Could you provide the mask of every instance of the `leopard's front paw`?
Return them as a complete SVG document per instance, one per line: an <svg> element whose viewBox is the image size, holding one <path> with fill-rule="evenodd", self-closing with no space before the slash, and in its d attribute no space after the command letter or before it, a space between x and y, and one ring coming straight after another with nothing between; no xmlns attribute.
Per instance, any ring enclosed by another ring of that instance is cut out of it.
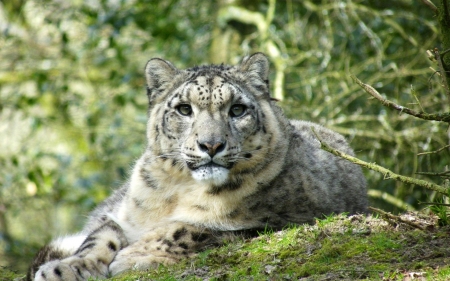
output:
<svg viewBox="0 0 450 281"><path fill-rule="evenodd" d="M132 249L126 248L119 252L109 267L109 271L112 276L116 275L123 272L130 270L143 270L157 268L161 264L168 265L173 264L179 260L175 258L167 256L157 256L151 253L133 252Z"/></svg>
<svg viewBox="0 0 450 281"><path fill-rule="evenodd" d="M55 260L47 263L41 266L35 275L35 281L56 281L65 280L70 281L75 280L79 280L72 269L68 263L64 263L60 260Z"/></svg>
<svg viewBox="0 0 450 281"><path fill-rule="evenodd" d="M108 266L100 261L94 261L87 258L80 258L76 256L72 256L62 260L57 260L51 261L41 266L35 275L35 281L77 281L88 280L88 278L93 277L99 279L106 279L108 271L107 272Z"/></svg>

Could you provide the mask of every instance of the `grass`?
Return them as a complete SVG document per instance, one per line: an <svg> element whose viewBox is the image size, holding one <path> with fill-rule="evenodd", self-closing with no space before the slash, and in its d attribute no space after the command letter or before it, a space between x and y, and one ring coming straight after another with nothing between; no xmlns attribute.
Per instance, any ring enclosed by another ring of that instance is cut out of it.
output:
<svg viewBox="0 0 450 281"><path fill-rule="evenodd" d="M436 227L436 219L422 215L408 214L409 218L428 226L426 232L400 223L385 220L372 216L352 216L348 217L344 215L330 216L311 225L293 226L278 232L267 231L255 238L227 244L221 247L199 253L197 257L169 267L161 266L155 270L126 273L108 280L125 281L148 280L284 280L448 280L450 276L450 227ZM0 275L0 280L20 280L21 275L2 269Z"/></svg>

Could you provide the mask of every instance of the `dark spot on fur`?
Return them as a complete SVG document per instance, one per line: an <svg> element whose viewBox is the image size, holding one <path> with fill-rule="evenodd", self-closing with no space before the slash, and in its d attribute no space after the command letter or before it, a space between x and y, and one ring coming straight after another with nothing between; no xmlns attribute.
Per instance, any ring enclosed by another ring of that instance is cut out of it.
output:
<svg viewBox="0 0 450 281"><path fill-rule="evenodd" d="M250 206L249 207L248 209L253 212L254 211L255 211L260 207L261 203L262 202L257 201L256 202L252 202L254 203Z"/></svg>
<svg viewBox="0 0 450 281"><path fill-rule="evenodd" d="M87 266L84 260L81 265L83 269L87 269Z"/></svg>
<svg viewBox="0 0 450 281"><path fill-rule="evenodd" d="M172 247L173 245L174 244L170 241L166 239L165 239L161 242L164 244L169 245L167 246Z"/></svg>
<svg viewBox="0 0 450 281"><path fill-rule="evenodd" d="M140 200L141 199L133 198L133 203L137 206L135 207L142 208L143 204L144 203Z"/></svg>
<svg viewBox="0 0 450 281"><path fill-rule="evenodd" d="M284 219L290 219L290 218L287 211L285 210L281 210L275 213L280 217Z"/></svg>
<svg viewBox="0 0 450 281"><path fill-rule="evenodd" d="M143 181L145 182L146 186L151 188L156 189L158 188L158 184L157 183L153 178L150 173L143 168L141 168L140 173L140 175ZM160 159L166 160L167 158L165 159L161 157Z"/></svg>
<svg viewBox="0 0 450 281"><path fill-rule="evenodd" d="M183 227L183 228L177 230L173 235L173 239L176 241L180 240L179 239L187 234L187 232L186 228Z"/></svg>
<svg viewBox="0 0 450 281"><path fill-rule="evenodd" d="M198 205L194 205L193 207L199 210L204 211L209 211L209 208L206 206Z"/></svg>
<svg viewBox="0 0 450 281"><path fill-rule="evenodd" d="M179 247L185 249L186 250L190 247L185 243L179 243L178 245Z"/></svg>
<svg viewBox="0 0 450 281"><path fill-rule="evenodd" d="M247 153L243 156L246 158L251 158L252 156L252 154L251 153Z"/></svg>
<svg viewBox="0 0 450 281"><path fill-rule="evenodd" d="M85 243L90 242L97 240L97 238L96 238L91 235L92 236L90 236L83 241L83 244L87 244ZM94 233L90 233L92 234L96 233L96 231L92 232Z"/></svg>
<svg viewBox="0 0 450 281"><path fill-rule="evenodd" d="M76 269L77 274L81 277L83 277L82 273L79 267L75 267Z"/></svg>
<svg viewBox="0 0 450 281"><path fill-rule="evenodd" d="M266 94L266 87L262 85L254 85L254 87L258 90L256 91L261 92L265 94Z"/></svg>
<svg viewBox="0 0 450 281"><path fill-rule="evenodd" d="M118 226L115 222L111 221L107 223L106 224L99 228L99 230L102 230L104 228L108 228L114 231L114 232L121 233L123 232L122 228L119 227L121 226Z"/></svg>
<svg viewBox="0 0 450 281"><path fill-rule="evenodd" d="M196 242L203 242L209 238L209 234L205 233L191 233L191 239Z"/></svg>
<svg viewBox="0 0 450 281"><path fill-rule="evenodd" d="M209 194L216 195L222 192L223 191L228 190L226 191L231 191L239 189L241 187L242 181L237 179L238 180L236 180L232 182L228 182L222 185L218 186L214 186L209 190L208 191Z"/></svg>
<svg viewBox="0 0 450 281"><path fill-rule="evenodd" d="M96 243L94 242L86 243L86 240L75 253L75 254L79 254L88 249L90 249L96 246Z"/></svg>
<svg viewBox="0 0 450 281"><path fill-rule="evenodd" d="M175 202L176 202L176 196L174 195L169 197L168 197L163 200L168 204L171 204Z"/></svg>
<svg viewBox="0 0 450 281"><path fill-rule="evenodd" d="M115 251L113 252L117 251L117 247L116 244L111 241L109 241L108 244L108 248L113 251Z"/></svg>
<svg viewBox="0 0 450 281"><path fill-rule="evenodd" d="M235 210L234 210L226 215L227 217L233 219L231 218L236 218L240 213L237 209Z"/></svg>
<svg viewBox="0 0 450 281"><path fill-rule="evenodd" d="M57 276L62 277L62 273L60 269L58 268L60 267L56 267L54 270L54 272Z"/></svg>

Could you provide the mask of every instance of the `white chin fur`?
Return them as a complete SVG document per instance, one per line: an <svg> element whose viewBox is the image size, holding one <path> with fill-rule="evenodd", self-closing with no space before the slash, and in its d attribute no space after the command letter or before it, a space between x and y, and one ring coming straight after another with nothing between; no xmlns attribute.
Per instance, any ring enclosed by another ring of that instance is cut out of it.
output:
<svg viewBox="0 0 450 281"><path fill-rule="evenodd" d="M193 171L192 170L192 175L195 180L202 182L207 182L212 184L216 186L220 186L226 182L228 178L229 170L225 168L221 167L201 167Z"/></svg>

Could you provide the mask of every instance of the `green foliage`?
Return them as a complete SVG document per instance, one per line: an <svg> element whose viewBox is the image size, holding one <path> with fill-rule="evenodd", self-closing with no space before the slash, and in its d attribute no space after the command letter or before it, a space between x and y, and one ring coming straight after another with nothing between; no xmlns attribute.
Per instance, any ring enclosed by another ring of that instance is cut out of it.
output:
<svg viewBox="0 0 450 281"><path fill-rule="evenodd" d="M319 1L262 1L258 0L226 1L175 0L161 1L93 1L14 0L0 2L0 168L0 265L12 265L23 270L34 252L53 236L78 230L90 210L125 180L132 163L145 148L146 99L143 69L147 60L153 57L164 57L183 67L212 62L235 63L242 56L256 51L279 50L279 56L272 60L277 68L285 65L284 101L280 102L290 117L309 120L320 123L346 135L359 157L370 162L375 162L400 174L413 176L416 172L441 171L448 163L450 150L419 156L418 152L437 150L448 143L447 128L444 124L423 121L385 109L379 104L368 99L366 95L349 77L353 74L395 102L428 112L447 112L449 101L441 90L439 77L430 70L425 51L436 46L438 34L432 12L419 1L403 1L387 2L365 0ZM378 174L367 173L370 188L392 195L412 206L436 195L411 186L384 179ZM265 16L269 12L270 3L276 3L273 18L265 17L269 24L265 34L253 25L235 19L218 24L218 12L233 4ZM394 211L402 211L377 198L372 203ZM422 179L440 181L429 175L420 175Z"/></svg>
<svg viewBox="0 0 450 281"><path fill-rule="evenodd" d="M442 205L442 200L440 200L437 202L431 206L430 205L430 210L439 217L439 225L443 226L450 225L450 218L449 214L450 214L448 207L448 205Z"/></svg>
<svg viewBox="0 0 450 281"><path fill-rule="evenodd" d="M349 75L353 74L399 104L422 108L427 112L444 112L448 109L447 100L436 80L427 81L434 73L428 70L429 62L424 58L425 50L436 45L436 35L431 20L433 16L431 12L419 5L407 7L405 3L398 2L381 7L370 7L353 2L334 2L327 5L305 5L311 16L303 21L306 31L314 22L318 25L310 28L316 28L317 32L309 32L302 30L302 35L295 38L305 46L300 47L302 61L287 75L287 87L296 91L287 95L288 111L291 115L320 122L354 139L352 145L362 159L387 167L397 173L412 176L417 172L443 168L447 162L448 150L439 155L417 156L417 153L444 146L448 141L445 133L446 125L428 122L387 110L380 103L367 100L368 96L349 80ZM401 183L384 180L382 175L370 174L371 183L369 187L386 192L411 204L424 196L424 191ZM305 110L306 106L313 110ZM430 177L423 177L434 181ZM420 101L420 106L415 98Z"/></svg>

